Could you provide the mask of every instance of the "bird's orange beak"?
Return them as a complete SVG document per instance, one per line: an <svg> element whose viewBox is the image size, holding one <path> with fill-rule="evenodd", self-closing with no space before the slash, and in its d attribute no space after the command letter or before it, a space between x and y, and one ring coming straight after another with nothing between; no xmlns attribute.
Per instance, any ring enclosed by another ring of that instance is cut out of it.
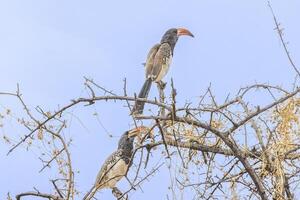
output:
<svg viewBox="0 0 300 200"><path fill-rule="evenodd" d="M177 35L178 37L183 35L187 35L193 37L195 36L188 30L184 28L177 28Z"/></svg>
<svg viewBox="0 0 300 200"><path fill-rule="evenodd" d="M144 132L148 130L148 128L144 126L140 126L140 127L135 128L129 131L128 136L130 137L134 137L141 133L142 132Z"/></svg>

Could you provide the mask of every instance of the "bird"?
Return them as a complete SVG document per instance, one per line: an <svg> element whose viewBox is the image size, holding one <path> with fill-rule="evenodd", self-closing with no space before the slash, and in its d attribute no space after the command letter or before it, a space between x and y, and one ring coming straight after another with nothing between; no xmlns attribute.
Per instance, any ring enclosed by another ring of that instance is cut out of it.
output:
<svg viewBox="0 0 300 200"><path fill-rule="evenodd" d="M172 28L167 30L163 36L159 44L155 44L150 50L147 56L145 65L146 79L139 93L138 98L147 98L152 84L152 82L160 83L163 78L167 73L169 69L172 59L175 46L179 37L185 35L193 37L195 36L188 30L184 28ZM132 115L142 114L143 112L145 102L141 101L136 101L136 102L132 110Z"/></svg>
<svg viewBox="0 0 300 200"><path fill-rule="evenodd" d="M87 193L83 199L90 199L94 196L96 192L104 188L108 188L112 189L113 194L117 193L120 197L122 194L116 186L116 183L123 178L126 174L128 170L131 165L131 161L133 153L133 146L134 139L145 127L141 126L127 131L123 134L119 140L117 150L112 153L105 161L100 170L95 181L94 185L91 190Z"/></svg>

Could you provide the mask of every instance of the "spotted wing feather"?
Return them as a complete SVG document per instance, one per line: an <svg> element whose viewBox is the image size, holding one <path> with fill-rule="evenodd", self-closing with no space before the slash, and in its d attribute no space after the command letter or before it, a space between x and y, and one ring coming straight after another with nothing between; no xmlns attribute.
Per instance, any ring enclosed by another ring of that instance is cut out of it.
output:
<svg viewBox="0 0 300 200"><path fill-rule="evenodd" d="M146 65L146 79L149 78L153 79L152 78L152 74L153 68L154 59L160 47L160 44L157 44L153 46L150 50L147 57L146 63L145 67Z"/></svg>
<svg viewBox="0 0 300 200"><path fill-rule="evenodd" d="M128 163L127 163L125 158L124 158L122 150L117 150L109 156L106 160L97 176L96 182L95 184L97 187L99 189L107 187L111 188L115 187L115 184L126 174L128 167Z"/></svg>
<svg viewBox="0 0 300 200"><path fill-rule="evenodd" d="M164 43L162 44L161 44L155 56L153 64L153 68L151 73L155 78L155 82L157 82L161 81L168 71L169 67L171 63L172 57L172 51L170 46L168 43Z"/></svg>

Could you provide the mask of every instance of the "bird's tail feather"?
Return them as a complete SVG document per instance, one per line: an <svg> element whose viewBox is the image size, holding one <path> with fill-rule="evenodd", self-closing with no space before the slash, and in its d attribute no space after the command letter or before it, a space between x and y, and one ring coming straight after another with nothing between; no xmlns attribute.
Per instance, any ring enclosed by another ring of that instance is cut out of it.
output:
<svg viewBox="0 0 300 200"><path fill-rule="evenodd" d="M98 189L97 188L95 184L85 195L83 198L83 200L91 200L94 196L96 193Z"/></svg>
<svg viewBox="0 0 300 200"><path fill-rule="evenodd" d="M144 83L142 88L139 93L138 98L147 98L148 95L152 84L152 82L151 78L148 78ZM133 114L142 114L144 109L144 106L145 102L137 101L136 102L133 108L132 113Z"/></svg>
<svg viewBox="0 0 300 200"><path fill-rule="evenodd" d="M144 83L142 89L141 89L139 94L138 97L141 98L147 98L148 95L151 87L152 81L149 77Z"/></svg>

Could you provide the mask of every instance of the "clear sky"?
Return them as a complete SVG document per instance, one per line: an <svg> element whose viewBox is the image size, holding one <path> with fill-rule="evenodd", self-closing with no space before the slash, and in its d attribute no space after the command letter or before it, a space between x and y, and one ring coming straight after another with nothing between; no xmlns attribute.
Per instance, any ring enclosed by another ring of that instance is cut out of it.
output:
<svg viewBox="0 0 300 200"><path fill-rule="evenodd" d="M169 27L186 27L194 34L196 38L182 37L177 44L170 72L164 79L168 82L173 77L178 93L178 104L183 105L185 100L196 101L210 83L219 100L223 100L228 93L235 93L242 86L259 82L291 87L295 74L288 62L274 28L274 23L266 1L259 0L243 1L234 0L222 1L186 0L188 1L163 0L141 1L137 0L127 1L100 1L92 0L88 1L68 0L20 1L22 0L8 1L1 0L0 5L0 91L15 91L18 82L24 98L33 109L38 104L46 110L54 110L59 105L65 105L72 99L86 94L83 84L83 75L92 78L98 83L117 93L122 93L124 77L128 82L128 94L132 95L140 89L144 78L144 70L142 65L149 50L155 43L159 42L162 35ZM78 190L85 192L93 182L102 162L116 147L118 137L131 125L131 119L128 115L128 111L122 103L101 103L91 107L79 107L72 111L80 119L84 126L75 119L67 133L74 141L71 148L75 169L80 170L80 174L76 174ZM18 193L30 190L35 186L42 191L49 191L48 174L52 175L51 170L38 174L41 164L34 152L20 148L7 157L8 146L0 140L0 199L8 192L14 195ZM300 38L299 17L300 2L296 0L285 1L273 0L272 4L275 12L284 29L284 35L289 43L291 55L299 66ZM163 170L143 186L143 193L139 190L131 194L131 199L166 199L168 176ZM0 97L0 112L4 112L2 106L11 107L16 115L21 111L21 107L17 107L15 102L8 98ZM16 137L25 133L4 126L0 131L1 135L5 134ZM96 109L102 124L115 137L109 138L106 132L93 116ZM102 199L111 199L110 191L102 191ZM126 182L122 182L120 187L126 189ZM153 89L150 96L157 95Z"/></svg>

